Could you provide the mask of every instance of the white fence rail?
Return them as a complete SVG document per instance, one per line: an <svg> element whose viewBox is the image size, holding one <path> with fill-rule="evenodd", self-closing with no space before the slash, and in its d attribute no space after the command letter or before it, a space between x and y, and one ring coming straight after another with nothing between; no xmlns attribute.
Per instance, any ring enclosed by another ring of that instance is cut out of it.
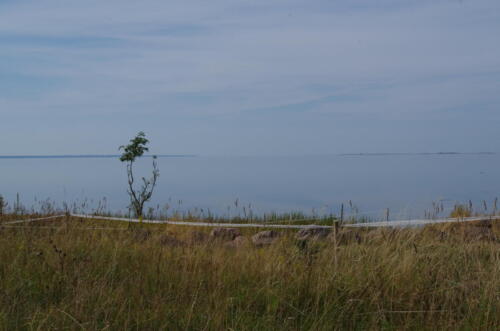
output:
<svg viewBox="0 0 500 331"><path fill-rule="evenodd" d="M301 229L310 227L321 228L332 228L328 225L304 224L280 224L258 223L236 223L220 222L180 221L158 220L150 220L144 219L141 223L152 224L164 224L185 226L208 227L226 227L249 228L264 228ZM480 217L452 218L436 219L422 219L361 223L346 223L342 225L345 227L399 227L420 226L430 224L472 222L491 220L500 220L500 216L482 216ZM140 219L134 219L114 217L109 217L81 214L70 214L69 216L78 218L126 222L133 223L140 223ZM67 215L56 215L47 217L11 221L0 223L0 226L7 226L17 224L29 223L39 221L46 221L64 217Z"/></svg>

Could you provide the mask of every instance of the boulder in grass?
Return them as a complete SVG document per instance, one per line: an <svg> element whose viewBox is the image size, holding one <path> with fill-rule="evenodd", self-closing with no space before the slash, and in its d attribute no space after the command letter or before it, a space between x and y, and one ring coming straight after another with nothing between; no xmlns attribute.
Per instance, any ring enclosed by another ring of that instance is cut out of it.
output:
<svg viewBox="0 0 500 331"><path fill-rule="evenodd" d="M216 240L227 241L231 241L240 236L241 236L241 234L239 230L235 228L215 228L211 231L210 236L211 238Z"/></svg>
<svg viewBox="0 0 500 331"><path fill-rule="evenodd" d="M317 240L326 239L331 232L331 229L327 228L323 228L311 226L312 227L307 227L302 229L297 232L296 237L297 240Z"/></svg>
<svg viewBox="0 0 500 331"><path fill-rule="evenodd" d="M281 234L282 233L272 230L268 230L270 231L262 231L252 236L252 241L254 245L259 246L264 246L272 244L277 241Z"/></svg>
<svg viewBox="0 0 500 331"><path fill-rule="evenodd" d="M239 236L234 239L235 240L228 241L224 243L224 246L230 248L240 248L246 246L248 246L250 242L249 239L244 236Z"/></svg>

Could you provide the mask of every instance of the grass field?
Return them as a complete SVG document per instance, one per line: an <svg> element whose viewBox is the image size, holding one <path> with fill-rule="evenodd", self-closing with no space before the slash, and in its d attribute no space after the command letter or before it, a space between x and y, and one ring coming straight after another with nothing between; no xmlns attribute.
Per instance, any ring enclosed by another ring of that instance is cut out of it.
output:
<svg viewBox="0 0 500 331"><path fill-rule="evenodd" d="M119 222L91 221L68 217L63 219L0 228L0 327L4 330L49 330L72 329L99 330L251 330L414 329L445 329L496 330L500 324L500 262L499 223L495 223L485 231L476 224L443 225L409 229L342 230L324 240L297 241L294 231L284 231L274 244L256 248L249 239L258 229L243 230L238 245L230 245L226 240L210 238L210 229L157 225L130 225ZM4 220L13 219L13 215L4 215Z"/></svg>

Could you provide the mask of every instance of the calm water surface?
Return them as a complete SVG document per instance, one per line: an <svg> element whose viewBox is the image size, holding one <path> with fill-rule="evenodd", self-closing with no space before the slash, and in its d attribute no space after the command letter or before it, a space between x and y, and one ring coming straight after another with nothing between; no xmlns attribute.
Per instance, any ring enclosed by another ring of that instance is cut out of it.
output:
<svg viewBox="0 0 500 331"><path fill-rule="evenodd" d="M150 206L163 208L168 202L171 210L176 209L184 211L198 207L224 216L242 214L242 207L250 204L254 213L300 211L310 214L338 213L340 204L350 200L360 213L375 218L381 218L385 208L391 208L391 218L405 218L421 216L432 206L432 202L441 201L445 208L449 208L456 202L472 201L478 207L485 199L490 209L495 198L500 195L500 155L382 155L371 156L212 157L208 156L169 158L158 159L161 176ZM36 206L40 200L50 198L61 206L63 202L81 204L86 200L95 208L98 199L107 198L107 208L112 211L125 211L128 203L125 166L115 158L51 158L45 159L0 159L0 193L12 204L18 192L25 206ZM151 159L143 158L138 165L139 174L149 175ZM238 209L233 203L238 199ZM345 210L356 212L349 207Z"/></svg>

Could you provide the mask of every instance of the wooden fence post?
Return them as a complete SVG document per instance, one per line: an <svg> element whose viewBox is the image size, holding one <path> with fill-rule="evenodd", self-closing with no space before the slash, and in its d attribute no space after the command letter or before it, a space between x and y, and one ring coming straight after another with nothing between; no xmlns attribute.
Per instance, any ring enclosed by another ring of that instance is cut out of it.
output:
<svg viewBox="0 0 500 331"><path fill-rule="evenodd" d="M342 226L344 219L344 205L342 202L341 207L340 219L340 223Z"/></svg>

